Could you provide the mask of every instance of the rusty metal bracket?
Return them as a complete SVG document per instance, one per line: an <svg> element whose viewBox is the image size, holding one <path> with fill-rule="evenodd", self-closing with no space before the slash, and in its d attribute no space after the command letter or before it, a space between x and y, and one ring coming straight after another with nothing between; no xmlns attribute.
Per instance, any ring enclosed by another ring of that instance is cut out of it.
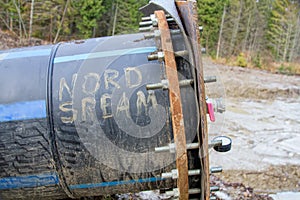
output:
<svg viewBox="0 0 300 200"><path fill-rule="evenodd" d="M198 22L197 9L197 2L194 0L151 0L149 4L140 10L146 15L152 14L155 10L161 9L168 13L176 22L183 36L187 50L190 52L189 57L190 62L195 68L193 76L194 76L194 82L195 92L198 98L198 102L200 114L199 123L198 133L199 147L199 153L201 165L201 184L199 187L201 189L200 200L207 200L210 198L209 169L208 144L208 136L207 125L206 108L205 97L206 99L205 91L203 71L203 67L201 59L200 39L200 35Z"/></svg>
<svg viewBox="0 0 300 200"><path fill-rule="evenodd" d="M173 46L172 42L171 35L166 17L165 12L161 10L162 11L155 11L155 15L158 20L158 27L161 33L161 38L162 50L164 54L164 59L166 70L166 75L169 82L169 89L170 107L172 115L172 124L174 139L176 146L176 165L178 172L178 177L177 184L179 192L179 198L183 200L188 199L189 195L188 172L188 163L186 145L186 140L184 124L182 107L181 100L180 88L179 84L177 68Z"/></svg>

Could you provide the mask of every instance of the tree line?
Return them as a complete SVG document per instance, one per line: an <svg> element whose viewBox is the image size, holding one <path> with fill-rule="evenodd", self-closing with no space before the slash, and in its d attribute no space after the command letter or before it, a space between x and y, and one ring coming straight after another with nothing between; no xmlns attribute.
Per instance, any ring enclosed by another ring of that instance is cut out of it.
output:
<svg viewBox="0 0 300 200"><path fill-rule="evenodd" d="M63 40L96 37L111 35L136 32L138 28L138 22L142 16L138 8L147 4L148 0L62 0L0 0L0 28L3 30L8 30L22 38L28 38L35 37L47 40L54 43Z"/></svg>
<svg viewBox="0 0 300 200"><path fill-rule="evenodd" d="M204 25L204 31L202 37L202 44L210 54L217 58L222 57L243 56L259 67L262 61L262 57L275 61L282 62L300 62L300 0L209 0L198 0L200 23Z"/></svg>
<svg viewBox="0 0 300 200"><path fill-rule="evenodd" d="M247 59L259 66L262 59L266 57L275 61L286 62L294 62L300 60L300 0L198 0L199 25L203 26L204 30L202 34L202 46L206 48L207 53L217 58L243 55ZM149 2L147 0L0 0L0 29L7 30L21 38L30 38L35 37L43 39L53 43L68 40L131 33L138 31L138 23L142 16L138 9Z"/></svg>

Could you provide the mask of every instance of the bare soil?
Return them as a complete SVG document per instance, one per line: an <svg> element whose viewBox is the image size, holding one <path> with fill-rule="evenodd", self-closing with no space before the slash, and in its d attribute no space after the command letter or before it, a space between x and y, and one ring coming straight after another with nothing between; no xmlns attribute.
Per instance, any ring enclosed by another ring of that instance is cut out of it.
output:
<svg viewBox="0 0 300 200"><path fill-rule="evenodd" d="M34 46L46 44L47 42L44 41L40 39L34 38L29 39L31 40L25 39L19 39L19 37L9 32L5 32L0 29L0 50L4 50L14 48L28 46Z"/></svg>
<svg viewBox="0 0 300 200"><path fill-rule="evenodd" d="M216 184L221 186L221 191L217 196L230 199L272 199L269 194L288 191L300 192L300 149L299 145L300 139L300 118L299 114L300 106L300 76L291 76L271 73L264 71L215 64L206 58L204 61L205 71L205 75L217 75L218 79L218 83L207 85L207 90L208 96L217 97L222 97L226 103L226 110L225 114L217 114L217 119L216 123L210 125L209 133L211 138L220 135L225 135L231 137L233 141L231 151L223 154L217 153L211 150L210 155L211 166L223 166L225 172L213 176L211 183Z"/></svg>
<svg viewBox="0 0 300 200"><path fill-rule="evenodd" d="M227 170L217 176L221 179L233 183L242 183L248 187L255 188L255 192L260 193L268 194L283 191L300 191L300 167L292 165L287 165L285 166L272 166L265 170L260 171L244 170Z"/></svg>

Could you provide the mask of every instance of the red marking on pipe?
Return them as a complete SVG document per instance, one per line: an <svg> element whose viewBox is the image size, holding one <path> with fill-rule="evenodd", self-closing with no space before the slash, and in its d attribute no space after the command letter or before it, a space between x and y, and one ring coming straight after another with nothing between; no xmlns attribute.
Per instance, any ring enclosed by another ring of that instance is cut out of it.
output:
<svg viewBox="0 0 300 200"><path fill-rule="evenodd" d="M215 122L215 117L213 105L211 102L207 101L206 104L207 104L207 108L210 119L211 122Z"/></svg>

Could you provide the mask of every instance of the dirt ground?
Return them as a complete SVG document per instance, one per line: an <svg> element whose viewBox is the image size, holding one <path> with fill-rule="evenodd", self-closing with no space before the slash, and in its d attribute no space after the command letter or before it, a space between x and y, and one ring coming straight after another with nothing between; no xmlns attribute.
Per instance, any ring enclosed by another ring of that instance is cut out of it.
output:
<svg viewBox="0 0 300 200"><path fill-rule="evenodd" d="M216 97L222 97L226 104L226 112L223 114L217 114L217 120L215 124L210 124L210 128L209 133L211 138L220 135L225 135L231 137L233 141L231 151L223 154L217 153L211 150L210 155L211 166L223 166L225 172L212 177L212 184L217 184L221 186L221 192L219 196L225 199L273 199L265 195L288 191L300 192L300 146L298 145L300 141L300 111L300 77L276 74L272 74L268 72L245 68L224 66L216 64L205 58L204 62L206 75L218 75L218 82L207 86L207 92L209 96Z"/></svg>

